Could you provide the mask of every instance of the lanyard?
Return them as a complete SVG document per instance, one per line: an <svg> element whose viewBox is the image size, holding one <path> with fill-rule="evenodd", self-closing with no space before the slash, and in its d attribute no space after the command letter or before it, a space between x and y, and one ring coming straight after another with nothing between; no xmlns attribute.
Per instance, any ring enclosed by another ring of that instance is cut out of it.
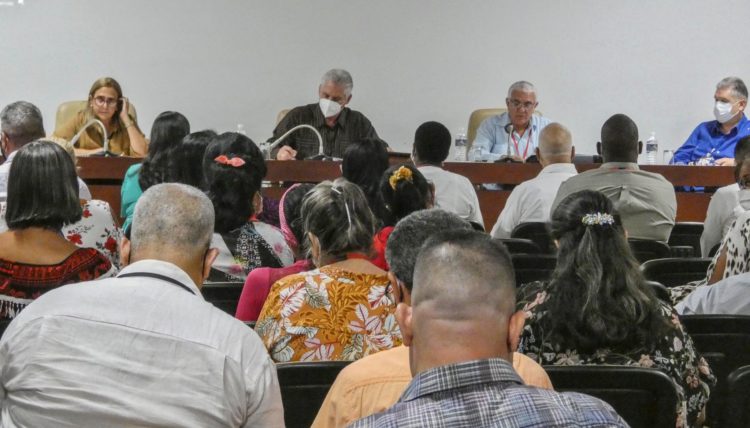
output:
<svg viewBox="0 0 750 428"><path fill-rule="evenodd" d="M171 283L195 295L195 292L190 288L179 281L173 278L165 276L160 274L148 272L134 272L118 275L117 278L134 277L147 277L151 278L158 279Z"/></svg>
<svg viewBox="0 0 750 428"><path fill-rule="evenodd" d="M529 146L531 142L532 134L532 128L530 125L528 129L529 133L523 156L523 159L526 159L528 151ZM518 144L523 138L523 134L524 136L525 132L519 137L519 141L517 141L516 140L513 134L515 132L511 131L511 138L515 146L515 150L517 155L520 155L519 144Z"/></svg>

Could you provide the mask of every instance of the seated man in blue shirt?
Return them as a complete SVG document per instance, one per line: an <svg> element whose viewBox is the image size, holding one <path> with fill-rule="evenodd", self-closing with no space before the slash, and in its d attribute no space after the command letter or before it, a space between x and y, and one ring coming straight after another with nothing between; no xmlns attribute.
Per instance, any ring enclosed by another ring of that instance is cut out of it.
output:
<svg viewBox="0 0 750 428"><path fill-rule="evenodd" d="M714 113L716 120L709 121L699 124L681 147L676 151L672 160L672 164L686 164L699 161L702 157L707 157L705 163L721 166L730 166L734 164L733 155L737 141L745 136L750 135L750 122L743 113L747 104L748 92L747 87L739 77L728 77L721 80L716 87ZM710 157L705 156L710 153Z"/></svg>
<svg viewBox="0 0 750 428"><path fill-rule="evenodd" d="M485 119L480 125L472 145L472 153L481 148L481 159L470 159L494 161L504 156L508 156L515 161L523 162L527 157L533 155L538 144L539 134L544 127L552 121L534 113L535 109L538 105L534 86L530 83L525 81L514 82L510 87L506 100L507 112Z"/></svg>

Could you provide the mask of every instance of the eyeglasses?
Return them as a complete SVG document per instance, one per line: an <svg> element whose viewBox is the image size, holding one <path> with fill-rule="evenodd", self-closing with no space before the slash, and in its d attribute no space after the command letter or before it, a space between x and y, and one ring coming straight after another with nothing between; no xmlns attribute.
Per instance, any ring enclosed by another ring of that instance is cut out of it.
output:
<svg viewBox="0 0 750 428"><path fill-rule="evenodd" d="M531 102L527 101L528 102L522 102L518 100L510 100L509 102L512 107L517 109L521 109L522 108L526 110L529 110L535 107L536 103Z"/></svg>
<svg viewBox="0 0 750 428"><path fill-rule="evenodd" d="M110 107L115 105L118 101L117 99L113 98L109 98L101 96L98 96L94 98L94 102L97 106L102 107Z"/></svg>

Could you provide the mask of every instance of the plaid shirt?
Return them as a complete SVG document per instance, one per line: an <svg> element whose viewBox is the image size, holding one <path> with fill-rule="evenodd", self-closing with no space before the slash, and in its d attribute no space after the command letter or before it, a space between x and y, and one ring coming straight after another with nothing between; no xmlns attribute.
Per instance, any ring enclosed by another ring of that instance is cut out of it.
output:
<svg viewBox="0 0 750 428"><path fill-rule="evenodd" d="M524 385L509 363L499 358L458 363L431 369L416 375L396 404L388 410L357 421L350 427L437 427L466 428L511 426L516 427L624 427L628 426L609 405L593 397L576 393L560 393Z"/></svg>

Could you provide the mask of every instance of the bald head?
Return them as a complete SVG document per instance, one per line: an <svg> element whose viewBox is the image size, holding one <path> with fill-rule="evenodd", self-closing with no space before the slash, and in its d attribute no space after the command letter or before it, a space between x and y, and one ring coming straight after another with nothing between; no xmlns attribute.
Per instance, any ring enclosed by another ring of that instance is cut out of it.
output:
<svg viewBox="0 0 750 428"><path fill-rule="evenodd" d="M569 130L564 126L558 123L551 123L542 129L539 138L539 145L537 155L540 161L544 166L556 163L571 163L573 154L572 136Z"/></svg>
<svg viewBox="0 0 750 428"><path fill-rule="evenodd" d="M602 127L601 132L601 142L599 148L600 154L602 155L604 162L629 162L636 163L641 145L639 141L638 129L634 121L624 114L616 114L609 118Z"/></svg>

